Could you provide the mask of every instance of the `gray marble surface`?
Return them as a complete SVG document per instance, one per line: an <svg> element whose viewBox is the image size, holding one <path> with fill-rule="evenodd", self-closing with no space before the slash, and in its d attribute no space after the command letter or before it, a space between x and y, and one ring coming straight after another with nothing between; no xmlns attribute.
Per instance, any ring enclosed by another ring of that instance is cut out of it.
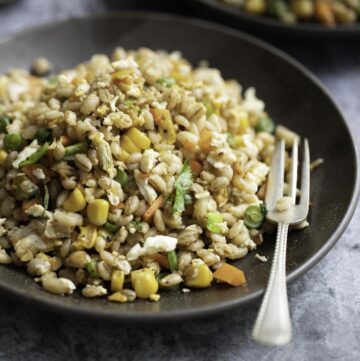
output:
<svg viewBox="0 0 360 361"><path fill-rule="evenodd" d="M359 255L360 212L358 208L347 230L329 254L304 276L289 286L289 296L294 329L294 341L284 348L267 348L256 345L249 339L249 332L258 308L257 304L211 319L155 328L128 327L90 322L84 319L69 320L60 315L44 313L41 309L31 309L0 294L0 360L54 360L125 360L129 361L152 360L248 360L271 361L294 360L328 361L332 360L353 361L360 359L360 278ZM344 112L359 146L360 140L360 104L358 100L360 92L360 49L357 41L312 41L268 39L303 62L324 82ZM108 10L109 2L90 0L23 0L12 6L0 8L0 32L2 36L31 26L76 15L99 13ZM133 5L152 7L145 1L119 1L121 8ZM158 2L153 3L160 8Z"/></svg>

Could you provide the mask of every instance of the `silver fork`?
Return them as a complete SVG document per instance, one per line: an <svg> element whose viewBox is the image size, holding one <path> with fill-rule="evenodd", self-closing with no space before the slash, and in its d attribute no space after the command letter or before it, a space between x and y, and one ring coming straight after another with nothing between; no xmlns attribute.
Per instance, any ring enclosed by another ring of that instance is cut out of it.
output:
<svg viewBox="0 0 360 361"><path fill-rule="evenodd" d="M290 174L289 195L292 201L292 205L286 212L280 212L276 210L276 201L283 196L285 152L285 144L283 140L278 142L272 159L268 181L266 197L265 201L268 209L267 219L278 224L276 244L269 278L265 294L252 331L252 338L257 342L271 346L277 346L286 344L290 342L292 337L292 329L289 311L286 283L286 257L287 237L289 225L300 223L306 219L308 213L309 203L310 179L310 162L309 147L307 139L305 139L304 146L302 166L301 187L300 203L296 205L297 174L298 162L298 141L295 139L292 149L292 157Z"/></svg>

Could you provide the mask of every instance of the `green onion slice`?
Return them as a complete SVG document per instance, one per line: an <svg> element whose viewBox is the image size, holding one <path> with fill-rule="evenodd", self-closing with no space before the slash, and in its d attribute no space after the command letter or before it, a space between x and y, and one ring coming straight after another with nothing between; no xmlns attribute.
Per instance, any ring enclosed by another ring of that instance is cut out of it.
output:
<svg viewBox="0 0 360 361"><path fill-rule="evenodd" d="M171 272L176 271L178 269L178 265L177 256L175 250L168 252L167 256L168 258L169 265Z"/></svg>
<svg viewBox="0 0 360 361"><path fill-rule="evenodd" d="M261 205L253 205L246 208L244 216L244 222L247 227L251 229L255 229L260 228L264 220L266 213L266 208L264 204L259 204Z"/></svg>
<svg viewBox="0 0 360 361"><path fill-rule="evenodd" d="M221 233L222 231L222 224L224 220L222 214L214 212L209 212L207 215L207 228L210 232L215 233Z"/></svg>
<svg viewBox="0 0 360 361"><path fill-rule="evenodd" d="M49 145L50 144L46 142L35 152L32 154L25 160L19 163L19 168L33 164L37 162L47 153Z"/></svg>

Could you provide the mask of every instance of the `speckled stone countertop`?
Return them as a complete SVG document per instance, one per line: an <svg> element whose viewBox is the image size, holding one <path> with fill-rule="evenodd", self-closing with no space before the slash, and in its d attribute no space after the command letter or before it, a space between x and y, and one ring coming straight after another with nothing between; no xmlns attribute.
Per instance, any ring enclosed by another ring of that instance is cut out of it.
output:
<svg viewBox="0 0 360 361"><path fill-rule="evenodd" d="M360 244L359 240L360 226L360 211L359 206L349 226L331 252L305 275L289 286L289 297L294 329L294 341L284 348L267 348L256 345L250 340L249 333L258 308L256 304L211 319L158 328L125 327L121 325L95 323L81 319L70 320L60 315L45 313L40 309L34 309L0 295L0 360L34 361L87 360L120 360L133 361L156 360L194 360L301 361L328 361L332 360L353 361L360 359ZM356 40L331 41L269 40L302 62L323 81L343 111L359 146L360 142L360 100L360 49ZM5 35L24 28L72 16L107 12L112 3L108 1L92 0L23 0L12 6L0 8L0 35ZM161 9L159 2L133 1L121 1L120 7L140 6L147 8ZM187 13L186 8L180 12Z"/></svg>

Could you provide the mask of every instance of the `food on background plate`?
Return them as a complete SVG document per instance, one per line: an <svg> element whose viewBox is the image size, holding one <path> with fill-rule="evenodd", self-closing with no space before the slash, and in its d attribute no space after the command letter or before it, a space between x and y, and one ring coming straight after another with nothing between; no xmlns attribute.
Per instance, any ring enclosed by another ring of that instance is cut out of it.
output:
<svg viewBox="0 0 360 361"><path fill-rule="evenodd" d="M341 25L352 24L357 22L360 12L360 0L218 0L237 7L251 14L272 17L278 19L284 23L293 24L300 22L307 23L319 23L325 26L332 27L336 25Z"/></svg>
<svg viewBox="0 0 360 361"><path fill-rule="evenodd" d="M161 291L180 286L186 293L189 289L210 287L214 279L238 287L246 282L244 272L227 263L242 258L261 244L266 208L264 201L266 181L276 136L283 138L290 144L297 135L284 127L277 127L266 112L264 102L258 99L252 87L244 91L236 80L223 80L219 70L203 66L194 68L177 52L169 53L142 48L134 52L117 48L110 59L104 55L95 55L87 62L48 78L37 77L16 68L0 78L0 263L24 267L45 290L52 293L66 295L77 289L86 297L107 296L111 302L129 302L138 298L159 301ZM52 66L43 60L39 63L49 70ZM281 204L286 208L286 198Z"/></svg>

